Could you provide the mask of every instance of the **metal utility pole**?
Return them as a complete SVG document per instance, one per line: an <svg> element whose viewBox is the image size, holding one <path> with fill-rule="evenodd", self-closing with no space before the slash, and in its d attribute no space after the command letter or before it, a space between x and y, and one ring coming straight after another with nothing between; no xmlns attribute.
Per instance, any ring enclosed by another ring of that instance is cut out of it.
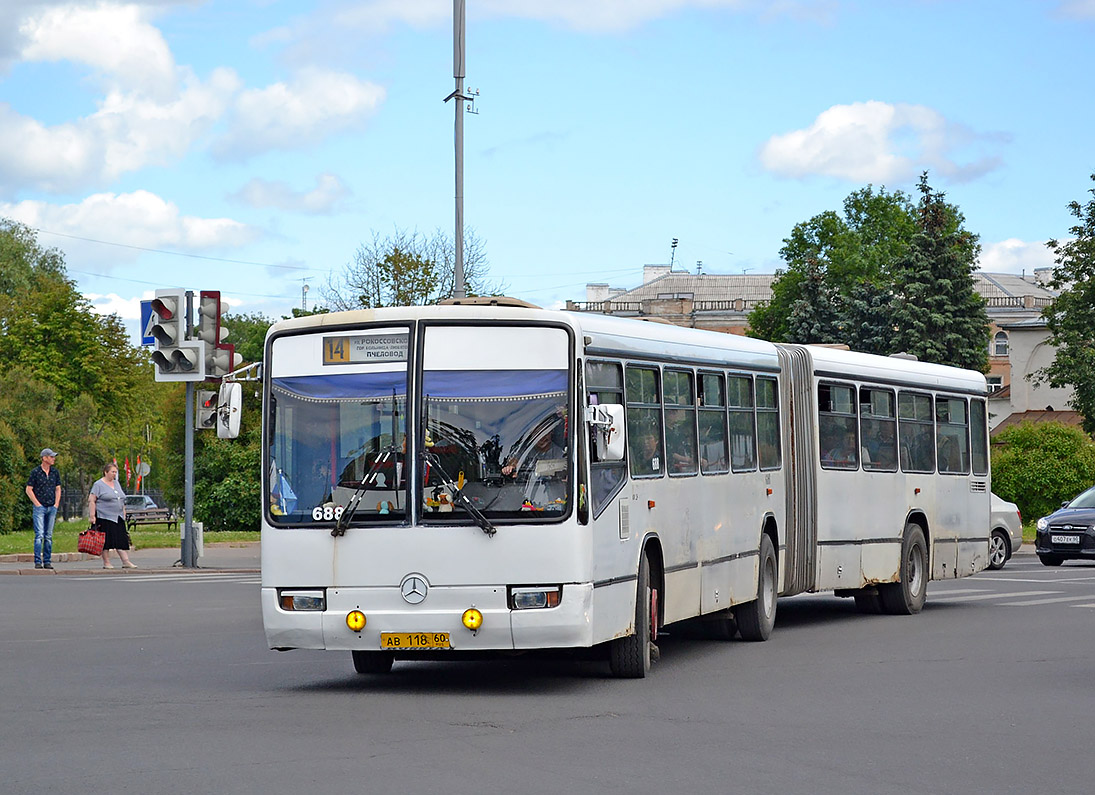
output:
<svg viewBox="0 0 1095 795"><path fill-rule="evenodd" d="M454 53L454 67L455 89L449 98L456 100L455 107L455 230L454 283L453 298L466 298L464 276L463 247L463 131L465 60L465 0L454 0L453 5Z"/></svg>

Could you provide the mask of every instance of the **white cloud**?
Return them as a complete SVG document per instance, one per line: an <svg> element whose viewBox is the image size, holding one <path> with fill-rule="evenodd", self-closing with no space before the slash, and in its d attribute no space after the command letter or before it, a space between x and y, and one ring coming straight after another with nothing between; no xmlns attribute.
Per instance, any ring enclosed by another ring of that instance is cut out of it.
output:
<svg viewBox="0 0 1095 795"><path fill-rule="evenodd" d="M276 149L290 149L328 137L333 134L360 127L385 98L384 88L349 74L311 67L299 71L291 83L278 82L265 88L244 91L236 98L228 132L214 144L213 151L221 155L248 155Z"/></svg>
<svg viewBox="0 0 1095 795"><path fill-rule="evenodd" d="M168 163L183 156L223 113L238 85L238 78L230 69L216 70L205 83L186 75L182 92L168 102L161 102L134 92L111 91L102 99L96 112L84 118L48 127L29 117L18 114L8 105L0 103L0 194L28 187L53 192L64 192L106 181L148 165Z"/></svg>
<svg viewBox="0 0 1095 795"><path fill-rule="evenodd" d="M309 191L295 191L287 183L280 181L271 181L259 178L252 179L237 192L229 197L255 208L272 208L309 214L329 214L335 211L339 203L353 192L335 175L327 173L317 177L316 187Z"/></svg>
<svg viewBox="0 0 1095 795"><path fill-rule="evenodd" d="M1095 19L1095 0L1061 0L1058 5L1058 12L1064 16L1074 18L1088 18Z"/></svg>
<svg viewBox="0 0 1095 795"><path fill-rule="evenodd" d="M1000 242L983 244L977 267L981 270L987 272L1033 275L1035 270L1041 268L1052 268L1054 264L1054 257L1051 251L1046 248L1045 241L1037 242L1027 242L1012 238Z"/></svg>
<svg viewBox="0 0 1095 795"><path fill-rule="evenodd" d="M257 229L229 218L205 218L183 215L175 204L147 191L140 190L127 194L99 193L88 197L78 204L56 205L30 200L12 204L0 203L0 214L42 231L70 237L63 243L69 263L90 262L108 267L113 263L135 260L142 249L154 249L193 252L239 246L255 240L260 234ZM107 246L89 241L109 241L120 245Z"/></svg>
<svg viewBox="0 0 1095 795"><path fill-rule="evenodd" d="M858 182L898 182L912 180L921 170L928 169L956 182L972 180L999 167L1000 159L992 155L980 156L963 163L958 158L960 150L977 149L1005 140L1003 136L979 134L948 120L935 110L926 106L869 101L847 105L836 105L821 113L810 127L770 138L760 149L759 156L764 168L778 175L795 178L823 175Z"/></svg>
<svg viewBox="0 0 1095 795"><path fill-rule="evenodd" d="M87 293L82 296L89 301L93 310L100 315L116 315L123 320L140 320L140 310L141 298L124 298L114 293L106 294Z"/></svg>
<svg viewBox="0 0 1095 795"><path fill-rule="evenodd" d="M751 0L480 0L466 3L467 18L521 18L556 23L575 30L587 32L622 32L686 9L727 9L734 10L755 8L764 15L818 16L812 8L816 3L782 0L774 12L767 1ZM338 11L334 17L339 29L348 26L370 33L383 32L395 24L406 24L419 29L447 23L451 25L453 5L449 0L370 0ZM827 8L832 4L827 2L820 4Z"/></svg>
<svg viewBox="0 0 1095 795"><path fill-rule="evenodd" d="M138 89L150 94L163 96L174 91L175 63L167 44L159 30L149 23L150 10L137 5L122 5L104 2L91 5L65 4L45 9L40 15L25 17L18 29L24 42L20 57L26 61L67 61L89 65L107 76L112 85Z"/></svg>

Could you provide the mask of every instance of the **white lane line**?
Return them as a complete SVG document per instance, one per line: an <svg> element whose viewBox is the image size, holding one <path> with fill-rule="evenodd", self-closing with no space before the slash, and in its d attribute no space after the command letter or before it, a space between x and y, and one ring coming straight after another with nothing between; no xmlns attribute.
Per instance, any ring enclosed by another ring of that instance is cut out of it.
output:
<svg viewBox="0 0 1095 795"><path fill-rule="evenodd" d="M980 582L985 581L1023 583L1048 584L1071 583L1088 583L1095 582L1095 576L1090 577L1068 578L1059 578L1049 575L1045 577L1038 578L1003 577L981 576L977 576L976 581Z"/></svg>
<svg viewBox="0 0 1095 795"><path fill-rule="evenodd" d="M1000 605L1005 606L1029 606L1069 602L1080 601L1090 598L1090 594L1081 596L1063 597L1029 600L1014 602L1001 602Z"/></svg>
<svg viewBox="0 0 1095 795"><path fill-rule="evenodd" d="M1007 593L1005 592L997 592L986 594L963 596L956 596L952 597L947 601L971 601L993 599L1008 599L1017 597L1034 596L1039 596L1063 593L1059 591L1028 591L1026 592Z"/></svg>
<svg viewBox="0 0 1095 795"><path fill-rule="evenodd" d="M929 588L928 595L933 597L940 596L964 595L987 592L991 591L993 589L971 589L967 588L963 589L939 590L935 590L934 588ZM993 591L994 594L999 592Z"/></svg>

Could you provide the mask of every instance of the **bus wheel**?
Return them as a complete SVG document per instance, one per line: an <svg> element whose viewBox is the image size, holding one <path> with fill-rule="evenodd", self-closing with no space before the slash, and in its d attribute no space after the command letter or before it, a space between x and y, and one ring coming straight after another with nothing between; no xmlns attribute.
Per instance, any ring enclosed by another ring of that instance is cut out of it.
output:
<svg viewBox="0 0 1095 795"><path fill-rule="evenodd" d="M394 660L394 654L390 652L357 650L353 650L352 655L355 671L360 674L386 674L391 671Z"/></svg>
<svg viewBox="0 0 1095 795"><path fill-rule="evenodd" d="M775 623L777 591L777 562L774 549L770 537L766 534L762 534L759 555L759 574L756 600L739 605L735 612L740 636L747 641L764 641L769 638Z"/></svg>
<svg viewBox="0 0 1095 795"><path fill-rule="evenodd" d="M609 663L612 674L619 678L644 678L650 670L652 661L652 629L654 617L652 607L654 595L651 585L648 557L644 554L640 560L638 575L635 615L634 634L614 640L609 644Z"/></svg>
<svg viewBox="0 0 1095 795"><path fill-rule="evenodd" d="M898 582L877 585L883 611L893 615L912 615L920 612L925 602L928 577L928 559L924 533L920 526L910 522L906 527L902 543L901 558Z"/></svg>

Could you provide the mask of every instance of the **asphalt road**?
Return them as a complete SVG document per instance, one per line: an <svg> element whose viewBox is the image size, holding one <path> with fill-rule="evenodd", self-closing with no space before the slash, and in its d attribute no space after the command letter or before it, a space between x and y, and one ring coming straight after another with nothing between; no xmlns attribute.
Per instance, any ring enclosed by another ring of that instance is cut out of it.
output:
<svg viewBox="0 0 1095 795"><path fill-rule="evenodd" d="M1095 733L1095 565L1069 563L1058 569L1043 568L1032 555L1019 555L1002 571L931 585L926 610L916 617L860 616L851 601L816 595L781 600L773 639L759 644L663 637L661 658L646 681L616 681L598 662L523 658L489 662L398 662L390 676L356 676L347 653L273 652L264 648L255 574L183 572L125 576L0 577L0 793L380 793L699 793L1090 793L1090 747Z"/></svg>

